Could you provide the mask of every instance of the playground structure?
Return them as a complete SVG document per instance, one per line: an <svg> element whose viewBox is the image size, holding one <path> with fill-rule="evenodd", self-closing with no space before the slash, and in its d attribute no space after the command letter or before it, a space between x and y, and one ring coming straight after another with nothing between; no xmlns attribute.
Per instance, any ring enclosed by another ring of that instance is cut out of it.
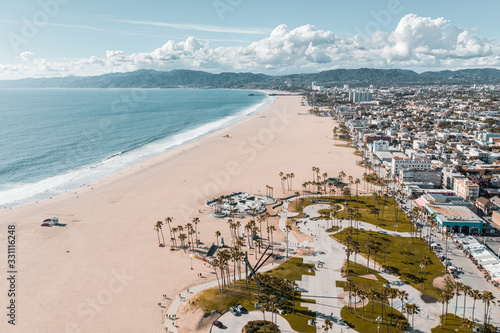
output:
<svg viewBox="0 0 500 333"><path fill-rule="evenodd" d="M266 210L266 206L272 204L276 203L276 199L266 195L256 195L243 192L240 192L229 195L220 197L207 202L207 206L208 206L215 210L208 215L215 218L224 218L237 215L253 215L253 216L264 213Z"/></svg>

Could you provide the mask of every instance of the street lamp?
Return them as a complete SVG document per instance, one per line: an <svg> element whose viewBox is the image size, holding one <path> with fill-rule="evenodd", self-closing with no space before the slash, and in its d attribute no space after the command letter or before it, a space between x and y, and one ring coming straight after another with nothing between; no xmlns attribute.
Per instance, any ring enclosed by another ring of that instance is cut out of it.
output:
<svg viewBox="0 0 500 333"><path fill-rule="evenodd" d="M398 225L396 223L394 226L396 230L397 233L397 231Z"/></svg>
<svg viewBox="0 0 500 333"><path fill-rule="evenodd" d="M377 327L377 333L379 333L380 324L382 320L383 319L379 316L376 318L377 324L378 322Z"/></svg>
<svg viewBox="0 0 500 333"><path fill-rule="evenodd" d="M420 278L422 282L423 280L423 275L422 277L423 273L423 268L426 267L422 264L419 265L419 266L421 269L421 275Z"/></svg>
<svg viewBox="0 0 500 333"><path fill-rule="evenodd" d="M191 268L192 271L193 269L193 263L192 265L193 254L190 254Z"/></svg>

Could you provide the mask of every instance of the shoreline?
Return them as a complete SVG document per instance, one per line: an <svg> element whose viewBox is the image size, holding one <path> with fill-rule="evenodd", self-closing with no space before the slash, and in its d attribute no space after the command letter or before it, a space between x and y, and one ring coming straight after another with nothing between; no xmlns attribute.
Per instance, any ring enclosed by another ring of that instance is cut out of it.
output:
<svg viewBox="0 0 500 333"><path fill-rule="evenodd" d="M253 92L260 92L266 95L263 100L259 102L244 108L231 115L205 124L199 125L195 128L154 141L142 146L137 147L132 150L113 154L104 159L88 165L84 165L61 174L54 175L36 182L22 185L36 186L35 185L49 180L54 178L61 177L74 173L81 172L61 185L58 185L42 192L39 192L26 198L1 205L0 211L52 199L70 192L76 192L87 186L93 186L98 184L103 180L134 166L143 163L160 155L175 149L181 148L192 142L197 141L214 133L228 129L236 124L256 115L271 107L277 101L277 96L270 96L269 93L275 93L278 91L251 90L241 89L216 89L219 90L237 90ZM128 162L124 165L119 167L112 167L112 171L102 172L88 173L88 171L101 166L115 157L126 159L130 154L163 142L174 139L177 135L185 135L191 131L223 121L229 117L243 117L242 119L230 120L216 128L193 138L189 138L179 144L175 144L162 150L161 152L153 152L145 153L134 158L132 162ZM255 108L256 109L247 114L244 113ZM17 190L13 188L5 191ZM83 184L78 186L77 182Z"/></svg>
<svg viewBox="0 0 500 333"><path fill-rule="evenodd" d="M173 226L186 224L196 217L200 218L198 229L202 247L200 255L216 241L215 231L219 230L227 243L230 238L226 220L208 218L209 207L204 206L207 200L237 191L265 194L266 186L274 186L274 197L285 197L303 189L300 184L311 179L311 166L317 166L334 177L342 170L355 177L361 177L363 169L355 166L356 157L351 149L334 146L330 135L335 122L330 119L308 115L308 106L301 106L301 96L278 97L272 106L227 128L166 152L73 192L42 201L0 211L0 221L16 225L18 238L19 280L20 291L17 300L19 313L28 314L19 317L19 329L45 332L106 331L122 332L137 331L159 332L164 331L161 312L158 302L165 302L164 293L172 300L181 290L216 279L213 271L202 262L190 258L189 251L170 251L169 231L166 225L163 229L168 247L160 248L153 227L156 221L171 215L174 219ZM295 173L291 192L280 189L280 178L277 174L282 171ZM66 227L40 228L41 219L57 216ZM282 242L285 237L280 230L274 236L275 241ZM0 287L7 291L7 280L0 281ZM3 303L8 302L6 292L0 298ZM6 232L0 234L0 241L6 240ZM275 218L269 224L278 227L278 222ZM255 257L253 250L248 252L251 260ZM248 223L248 218L242 218L242 224ZM198 272L207 278L201 281Z"/></svg>

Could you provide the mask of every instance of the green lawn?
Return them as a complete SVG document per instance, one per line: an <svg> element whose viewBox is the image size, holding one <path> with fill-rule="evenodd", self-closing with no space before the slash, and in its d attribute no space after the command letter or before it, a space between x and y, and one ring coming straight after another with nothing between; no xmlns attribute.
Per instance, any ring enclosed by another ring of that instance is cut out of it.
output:
<svg viewBox="0 0 500 333"><path fill-rule="evenodd" d="M372 306L369 302L364 308L364 321L363 318L363 308L356 308L355 311L350 309L346 306L342 308L341 313L342 320L350 327L356 331L362 333L372 333L377 332L377 326L378 324L375 319L379 316L385 320L380 324L380 332L388 332L393 333L402 332L397 328L396 324L399 320L406 322L406 318L401 313L395 309L393 309L392 320L392 325L390 325L390 321L391 311L389 306L385 306L385 315L382 317L382 305L376 301L373 305L373 323L371 322L372 316Z"/></svg>
<svg viewBox="0 0 500 333"><path fill-rule="evenodd" d="M361 215L360 221L362 221L376 225L387 230L392 230L402 232L408 232L412 230L411 224L408 218L404 212L399 211L398 215L399 219L396 219L396 213L397 201L391 198L381 198L378 206L374 196L365 196L359 195L357 200L354 189L353 194L348 202L348 205L357 209ZM316 197L300 198L289 205L289 211L302 212L304 207L310 205L318 203L332 203L345 205L346 199L342 196L336 197L327 196L323 197ZM319 211L323 219L329 219L329 209ZM346 219L346 210L339 211L336 219ZM377 214L376 211L376 206L380 207ZM347 224L344 221L344 226ZM399 226L396 229L395 225Z"/></svg>
<svg viewBox="0 0 500 333"><path fill-rule="evenodd" d="M252 281L247 290L245 280L237 280L236 286L232 286L223 293L219 291L218 287L208 289L200 293L195 302L195 307L208 310L208 312L215 310L221 313L227 312L230 306L235 306L240 303L249 311L257 310L254 304L259 302L259 296L262 296L257 287L256 283ZM284 310L290 309L282 316L289 322L293 329L299 332L315 332L315 326L308 325L308 321L315 318L315 313L310 311L305 307L301 306L301 303L314 303L314 300L306 299L301 298L301 292L295 292L295 301L293 304L291 295L287 305L283 306ZM302 258L292 257L281 265L263 274L265 274L296 281L302 279L302 275L315 275L308 270L315 267L311 264L304 264Z"/></svg>
<svg viewBox="0 0 500 333"><path fill-rule="evenodd" d="M465 331L465 327L462 327L463 323L462 318L460 317L455 316L454 314L448 313L447 316L446 323L441 329L440 325L432 329L432 333L452 333L459 332L464 333ZM444 319L444 316L440 316L441 320L442 323ZM467 332L471 332L470 327L469 329L468 327ZM477 326L482 328L482 325L477 325Z"/></svg>
<svg viewBox="0 0 500 333"><path fill-rule="evenodd" d="M339 230L339 226L333 226L332 228L326 229L326 232L335 232Z"/></svg>
<svg viewBox="0 0 500 333"><path fill-rule="evenodd" d="M355 241L358 236L360 252L366 257L365 245L368 244L368 235L371 235L370 243L378 245L379 249L376 258L377 263L382 266L384 263L384 251L382 247L384 241L386 244L385 265L388 271L398 276L423 293L438 299L441 290L432 286L432 281L437 277L443 275L444 266L439 260L435 253L426 249L426 244L423 240L415 239L411 245L411 238L390 236L368 231L359 231L359 235L354 234L353 238ZM431 263L427 266L425 278L425 290L420 278L421 269L419 265L425 254L431 258ZM340 241L344 242L347 230L343 230L342 232L330 235ZM376 259L372 252L370 260Z"/></svg>
<svg viewBox="0 0 500 333"><path fill-rule="evenodd" d="M262 333L267 332L271 333L277 331L275 332L281 333L281 331L275 327L276 325L267 320L266 321L262 320L259 320L255 321L251 321L247 323L244 327L242 331L244 333Z"/></svg>
<svg viewBox="0 0 500 333"><path fill-rule="evenodd" d="M378 274L373 274L376 276L377 280L365 278L361 275L350 275L349 280L354 284L356 288L360 290L367 291L371 289L377 292L381 292L387 282L387 280L382 277ZM336 281L336 286L344 288L346 291L346 281Z"/></svg>
<svg viewBox="0 0 500 333"><path fill-rule="evenodd" d="M354 284L357 289L367 291L371 289L377 292L381 292L387 280L383 278L375 271L371 269L368 269L368 273L366 273L366 267L359 264L356 265L356 273L354 273L354 263L350 262L350 270L349 280ZM371 303L368 303L364 308L364 322L363 319L363 308L358 308L350 310L347 306L342 309L341 312L342 319L351 327L355 329L356 331L369 333L377 331L377 322L371 323ZM389 332L399 332L395 324L400 320L407 321L398 310L392 308L392 325L389 325ZM377 318L378 316L382 316L382 305L378 302L373 303L373 318ZM391 308L389 304L386 303L385 307L386 313L383 318L390 321ZM336 281L336 286L343 288L346 292L346 281ZM366 274L373 274L376 276L377 280L367 279L362 276ZM386 320L382 326L381 324L381 330L383 327L383 332L387 331Z"/></svg>
<svg viewBox="0 0 500 333"><path fill-rule="evenodd" d="M387 230L396 230L400 232L407 232L411 231L411 224L405 213L400 211L398 212L399 220L396 219L396 214L395 207L397 207L397 201L391 198L381 198L379 204L377 204L374 196L360 196L357 201L354 195L353 200L347 204L351 207L357 207L357 209L361 215L360 221L366 222L378 226ZM346 219L346 211L344 210L339 212L337 218ZM378 215L375 211L377 205L379 208ZM395 225L399 226L396 229Z"/></svg>

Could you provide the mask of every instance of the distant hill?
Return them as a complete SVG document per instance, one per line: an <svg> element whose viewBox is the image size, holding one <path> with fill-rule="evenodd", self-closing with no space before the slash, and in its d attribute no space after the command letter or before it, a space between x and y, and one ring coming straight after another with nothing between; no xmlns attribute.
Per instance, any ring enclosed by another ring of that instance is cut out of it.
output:
<svg viewBox="0 0 500 333"><path fill-rule="evenodd" d="M162 71L148 70L141 70L124 73L114 73L97 76L78 77L74 76L51 78L29 78L17 80L6 80L0 81L0 88L48 88L52 87L69 88L172 88L181 87L204 88L276 88L283 89L288 87L297 88L310 86L311 82L328 86L343 84L349 84L353 86L380 85L388 85L392 86L403 85L458 84L500 84L500 70L488 68L484 69L470 69L451 71L426 72L419 74L413 71L397 69L374 69L363 68L359 69L339 69L307 74L299 74L276 76L248 73L225 73L215 74L201 71L185 70Z"/></svg>

